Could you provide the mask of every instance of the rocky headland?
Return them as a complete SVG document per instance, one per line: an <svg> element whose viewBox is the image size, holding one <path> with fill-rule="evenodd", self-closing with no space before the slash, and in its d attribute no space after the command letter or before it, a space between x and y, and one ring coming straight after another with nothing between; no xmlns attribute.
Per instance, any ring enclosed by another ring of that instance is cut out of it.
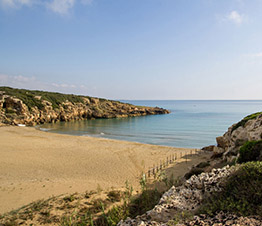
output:
<svg viewBox="0 0 262 226"><path fill-rule="evenodd" d="M19 89L15 89L7 87L0 87L0 123L12 125L23 124L31 126L38 124L55 122L87 119L108 118L114 118L129 117L162 114L169 114L168 110L157 107L147 107L137 106L117 101L85 96L81 96L57 93Z"/></svg>

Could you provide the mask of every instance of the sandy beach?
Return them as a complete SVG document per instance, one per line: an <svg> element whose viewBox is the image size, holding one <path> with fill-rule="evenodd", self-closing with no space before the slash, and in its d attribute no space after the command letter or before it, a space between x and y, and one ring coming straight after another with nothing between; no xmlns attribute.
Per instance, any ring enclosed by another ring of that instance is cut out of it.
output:
<svg viewBox="0 0 262 226"><path fill-rule="evenodd" d="M146 171L150 167L174 153L190 151L190 149L177 148L144 144L123 141L86 137L63 135L44 132L28 127L16 127L9 126L5 127L0 127L0 141L1 145L0 152L0 214L20 207L36 200L47 198L53 195L58 195L67 193L80 192L99 189L107 190L107 189L124 187L125 181L129 181L136 189L138 186L138 178L142 171ZM188 165L179 167L184 174L188 169Z"/></svg>

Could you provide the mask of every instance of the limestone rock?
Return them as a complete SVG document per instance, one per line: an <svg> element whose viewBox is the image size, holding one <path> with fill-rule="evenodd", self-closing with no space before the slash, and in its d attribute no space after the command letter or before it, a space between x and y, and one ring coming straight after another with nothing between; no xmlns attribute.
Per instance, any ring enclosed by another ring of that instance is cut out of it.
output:
<svg viewBox="0 0 262 226"><path fill-rule="evenodd" d="M34 96L29 98L37 99L41 101L42 106L32 106L31 105L29 109L23 102L23 101L13 96L7 95L6 96L4 92L0 92L0 123L8 124L12 125L23 124L31 126L38 124L55 122L60 121L66 121L87 119L100 118L117 118L130 117L154 114L165 114L170 112L161 108L143 107L139 108L130 104L121 103L117 101L101 100L97 98L90 98L82 97L83 102L75 103L68 101L68 100L62 103L58 106L54 107L51 102L46 100L41 96Z"/></svg>
<svg viewBox="0 0 262 226"><path fill-rule="evenodd" d="M228 128L228 131L222 136L216 138L217 143L216 147L211 146L205 147L202 149L211 150L213 147L213 154L212 158L221 158L221 160L229 162L233 161L237 158L239 151L240 148L245 142L254 140L258 140L262 139L262 113L258 114L256 118L248 120L244 123L239 125L235 124Z"/></svg>
<svg viewBox="0 0 262 226"><path fill-rule="evenodd" d="M214 169L208 173L203 173L198 176L194 175L189 179L181 186L177 187L174 186L165 193L164 193L159 202L154 208L142 216L138 216L134 219L127 219L124 221L119 222L118 226L127 226L140 225L141 221L143 221L144 225L153 225L153 223L157 223L154 225L168 225L167 223L174 218L174 216L177 211L194 210L198 207L203 199L204 195L207 195L222 189L222 183L223 179L227 177L236 170L236 167L231 167L227 166L221 169Z"/></svg>

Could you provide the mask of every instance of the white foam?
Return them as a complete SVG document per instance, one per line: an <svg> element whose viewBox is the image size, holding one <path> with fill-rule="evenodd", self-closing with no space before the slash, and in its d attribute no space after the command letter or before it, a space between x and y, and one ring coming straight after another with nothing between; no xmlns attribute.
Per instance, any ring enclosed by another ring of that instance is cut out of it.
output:
<svg viewBox="0 0 262 226"><path fill-rule="evenodd" d="M43 132L49 131L52 129L46 128L39 128L40 131L45 131Z"/></svg>

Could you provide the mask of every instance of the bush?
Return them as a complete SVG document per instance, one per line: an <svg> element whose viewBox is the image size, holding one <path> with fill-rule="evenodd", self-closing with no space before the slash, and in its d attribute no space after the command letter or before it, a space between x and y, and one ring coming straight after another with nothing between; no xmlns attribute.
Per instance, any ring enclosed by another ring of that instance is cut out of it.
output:
<svg viewBox="0 0 262 226"><path fill-rule="evenodd" d="M251 161L262 161L262 140L258 140L260 141L249 141L244 144L240 149L239 153L240 155L237 161L239 162L237 163L243 163Z"/></svg>
<svg viewBox="0 0 262 226"><path fill-rule="evenodd" d="M129 205L129 216L132 218L136 217L137 215L141 215L145 213L147 211L152 209L159 201L162 195L163 194L156 189L145 189L139 196L131 200L130 204Z"/></svg>
<svg viewBox="0 0 262 226"><path fill-rule="evenodd" d="M206 197L201 208L200 209L199 212L208 214L212 216L217 212L220 211L230 212L246 216L251 215L258 215L262 216L262 162L250 162L243 164L231 175L226 179L222 185L222 191L214 193L210 197Z"/></svg>
<svg viewBox="0 0 262 226"><path fill-rule="evenodd" d="M83 103L83 96L76 95L70 94L64 94L53 92L39 91L35 90L17 89L12 88L8 87L0 87L0 91L4 91L7 95L14 96L18 98L23 101L23 102L29 109L29 110L36 106L40 109L43 109L44 105L42 104L42 100L45 100L51 102L53 108L59 108L59 105L68 100L69 101L73 103ZM35 96L41 96L41 100L35 98ZM88 98L90 97L85 97Z"/></svg>

